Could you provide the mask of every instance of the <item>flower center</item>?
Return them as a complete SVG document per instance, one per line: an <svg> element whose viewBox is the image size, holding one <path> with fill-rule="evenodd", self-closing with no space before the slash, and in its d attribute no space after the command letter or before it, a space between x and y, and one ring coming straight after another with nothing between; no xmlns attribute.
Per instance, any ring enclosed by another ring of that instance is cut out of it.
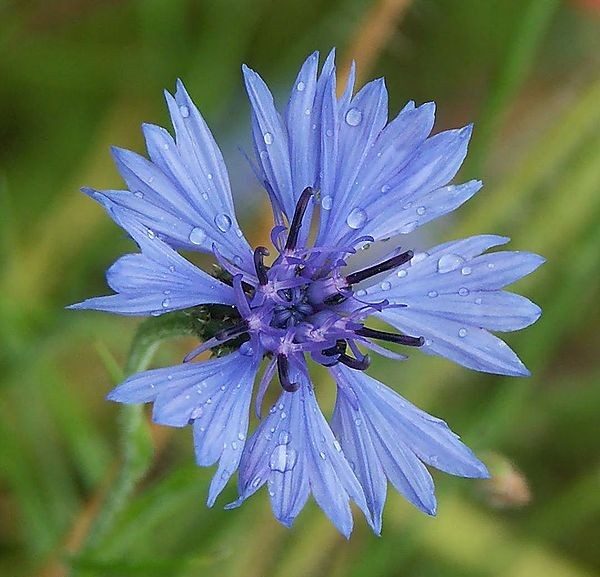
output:
<svg viewBox="0 0 600 577"><path fill-rule="evenodd" d="M388 306L389 302L365 303L356 297L352 287L359 282L408 262L414 256L410 250L365 269L343 276L341 270L346 264L341 256L356 252L353 247L298 247L303 220L314 192L308 187L299 198L285 244L278 246L279 255L269 267L263 259L270 254L267 248L260 246L255 249L254 260L257 283L237 273L233 278L240 321L222 330L188 356L188 361L203 350L244 335L251 341L243 350L259 351L276 363L280 383L285 390L294 391L298 387L290 378L290 361L296 362L307 353L317 362L326 366L342 363L355 370L365 370L370 364L369 356L360 351L357 343L372 347L371 339L412 346L422 346L423 338L385 332L365 327L364 322L370 315ZM273 231L276 246L278 233L283 232L283 227L276 227ZM323 259L325 253L331 258Z"/></svg>

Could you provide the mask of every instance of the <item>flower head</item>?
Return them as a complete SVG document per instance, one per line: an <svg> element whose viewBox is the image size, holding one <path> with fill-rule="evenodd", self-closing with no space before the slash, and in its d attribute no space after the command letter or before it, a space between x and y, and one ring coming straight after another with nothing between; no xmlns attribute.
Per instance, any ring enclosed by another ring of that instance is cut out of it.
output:
<svg viewBox="0 0 600 577"><path fill-rule="evenodd" d="M486 235L449 242L420 253L402 249L359 271L348 265L350 257L365 244L405 234L461 205L481 188L479 180L449 186L465 157L472 127L430 134L434 120L434 104L408 105L388 123L387 92L382 80L373 81L354 94L352 73L343 95L337 99L333 51L318 74L318 53L306 59L293 86L286 110L280 116L267 86L253 70L242 69L252 109L252 130L256 155L255 171L269 196L273 210L272 246L251 249L236 221L228 177L220 150L180 81L174 96L165 93L176 136L157 126L144 125L149 160L132 152L114 148L114 157L128 190L87 190L133 238L142 252L122 257L108 270L107 279L115 294L91 299L72 306L130 315L157 315L200 305L226 305L229 322L185 358L184 364L135 374L110 393L109 399L125 403L154 402L154 421L176 427L192 424L197 462L204 467L219 462L207 499L211 506L233 473L238 469L239 504L266 484L276 518L289 526L311 494L345 536L352 530L351 499L362 509L374 530L379 533L388 480L412 503L430 515L436 510L433 482L426 465L463 477L486 477L485 467L442 420L428 415L364 372L371 362L366 350L399 359L406 358L383 345L395 343L445 357L477 371L522 376L528 372L513 351L490 331L514 331L535 322L541 313L538 307L525 298L501 289L536 269L544 259L528 252L485 252L509 239ZM308 359L327 368L338 386L331 426L319 408L307 368ZM264 359L266 365L254 396L258 415L268 386L279 386L282 393L248 439L249 413L257 372ZM226 273L221 281L190 264L175 249L211 252ZM203 362L190 362L201 352L229 345L229 354ZM387 323L388 330L371 326L373 318ZM309 242L311 226L317 231Z"/></svg>

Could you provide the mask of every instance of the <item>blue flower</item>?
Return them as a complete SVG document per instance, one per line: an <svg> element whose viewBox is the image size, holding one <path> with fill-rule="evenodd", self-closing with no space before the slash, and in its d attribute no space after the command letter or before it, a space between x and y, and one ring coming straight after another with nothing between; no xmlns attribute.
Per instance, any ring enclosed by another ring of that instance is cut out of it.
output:
<svg viewBox="0 0 600 577"><path fill-rule="evenodd" d="M425 252L395 250L385 259L359 271L347 265L350 257L365 244L404 234L459 207L482 187L479 181L450 185L466 155L472 126L430 135L434 122L434 104L408 104L388 123L387 91L382 80L373 81L354 94L352 72L342 97L337 97L333 51L318 73L318 53L311 55L300 69L284 113L278 113L269 89L257 73L244 66L243 73L252 111L252 130L256 155L255 172L269 195L275 222L271 235L275 255L269 266L267 247L250 248L237 223L225 163L212 135L180 81L174 96L165 93L176 136L157 126L143 125L149 160L131 151L112 150L127 190L86 190L133 238L142 252L121 257L106 273L114 295L88 299L72 308L101 310L126 315L158 315L203 304L224 305L231 311L229 324L187 356L183 364L133 375L109 394L109 399L124 403L154 402L153 420L176 428L192 424L197 462L204 467L218 463L207 501L211 506L232 475L238 470L239 504L266 484L276 519L290 526L311 495L346 537L352 531L351 500L361 508L375 532L379 533L388 481L414 505L428 514L436 514L435 490L427 465L454 475L477 478L489 476L486 468L444 422L416 408L388 387L365 374L370 361L365 349L395 358L406 358L380 344L395 343L444 357L477 371L519 376L529 373L514 352L493 333L522 329L539 319L541 309L525 298L502 289L537 268L544 259L527 252L485 251L508 242L508 238L484 235L441 244ZM338 386L331 426L319 408L307 369L308 358L327 368ZM205 273L177 253L177 248L212 253L227 274L222 281ZM249 436L249 413L253 393L258 414L271 380L282 389L278 400ZM201 352L237 342L232 353L199 363L189 362ZM253 387L262 361L267 365L255 392ZM386 323L388 330L371 326L371 317ZM312 223L316 225L315 242L308 242Z"/></svg>

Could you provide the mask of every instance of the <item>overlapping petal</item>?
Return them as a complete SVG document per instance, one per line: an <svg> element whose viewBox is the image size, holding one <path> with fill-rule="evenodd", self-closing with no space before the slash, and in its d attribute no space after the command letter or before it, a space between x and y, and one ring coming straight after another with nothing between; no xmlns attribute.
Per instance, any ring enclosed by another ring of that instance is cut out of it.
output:
<svg viewBox="0 0 600 577"><path fill-rule="evenodd" d="M129 378L108 395L108 399L122 403L140 403L153 402L153 420L159 424L181 427L193 422L195 452L198 465L209 466L219 461L219 465L210 486L208 502L210 507L238 466L245 443L248 428L250 400L258 363L254 356L235 352L224 357L200 363L192 363L142 372Z"/></svg>
<svg viewBox="0 0 600 577"><path fill-rule="evenodd" d="M118 314L136 316L157 315L206 303L235 304L235 296L232 288L204 272L182 257L164 242L150 229L138 222L132 215L120 208L114 208L113 217L133 238L140 248L142 253L125 255L117 260L108 270L106 275L108 284L117 294L87 299L68 308L99 310Z"/></svg>
<svg viewBox="0 0 600 577"><path fill-rule="evenodd" d="M251 251L236 220L227 171L221 153L204 120L190 98L182 83L178 81L175 96L165 93L175 133L175 139L163 128L152 125L144 125L144 134L150 160L128 150L113 147L113 156L118 169L129 189L125 191L84 189L88 194L112 213L111 207L117 205L132 213L142 223L153 230L173 246L187 249L211 252L214 244L219 246L221 253L247 270L252 271Z"/></svg>
<svg viewBox="0 0 600 577"><path fill-rule="evenodd" d="M540 316L540 308L526 298L501 289L532 272L544 262L543 258L532 253L503 251L483 254L486 249L508 242L507 238L489 235L482 235L440 245L424 253L416 254L412 261L378 283L366 289L366 299L373 302L387 299L392 305L377 315L405 334L425 337L424 352L444 356L460 364L479 371L518 376L528 375L528 371L512 350L501 340L488 331L511 331L521 329L535 322Z"/></svg>
<svg viewBox="0 0 600 577"><path fill-rule="evenodd" d="M368 515L367 507L362 489L321 411L314 396L312 385L303 371L298 371L296 378L300 380L300 389L294 393L284 392L246 444L240 466L239 480L240 498L234 505L238 505L253 494L263 485L267 484L274 514L278 520L287 526L291 525L311 494L340 531L348 538L353 525L349 503L352 499Z"/></svg>
<svg viewBox="0 0 600 577"><path fill-rule="evenodd" d="M423 462L451 474L467 477L488 477L486 468L449 428L445 422L418 409L385 385L361 372L352 370L342 365L338 365L330 369L338 385L338 395L333 417L332 426L364 489L373 523L378 532L381 528L381 518L386 495L386 477L413 504L428 514L435 514L436 508L433 482Z"/></svg>

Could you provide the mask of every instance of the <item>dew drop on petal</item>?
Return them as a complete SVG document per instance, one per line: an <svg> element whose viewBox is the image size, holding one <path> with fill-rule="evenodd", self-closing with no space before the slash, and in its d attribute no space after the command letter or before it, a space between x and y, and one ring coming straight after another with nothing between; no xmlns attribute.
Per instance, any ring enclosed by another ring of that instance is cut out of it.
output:
<svg viewBox="0 0 600 577"><path fill-rule="evenodd" d="M271 133L267 132L265 133L264 133L263 137L265 144L269 145L273 143L273 136Z"/></svg>
<svg viewBox="0 0 600 577"><path fill-rule="evenodd" d="M279 444L274 449L270 456L269 463L271 470L278 471L283 473L290 470L295 466L297 459L297 452L293 448L283 444Z"/></svg>
<svg viewBox="0 0 600 577"><path fill-rule="evenodd" d="M416 253L415 253L410 261L410 265L413 266L424 260L429 256L428 253L424 252L418 252Z"/></svg>
<svg viewBox="0 0 600 577"><path fill-rule="evenodd" d="M189 239L192 244L199 245L203 244L206 239L206 233L202 229L198 227L194 227L191 231L189 235Z"/></svg>
<svg viewBox="0 0 600 577"><path fill-rule="evenodd" d="M231 227L232 223L231 219L227 214L221 213L215 217L214 221L218 229L222 232L227 232Z"/></svg>
<svg viewBox="0 0 600 577"><path fill-rule="evenodd" d="M438 272L443 274L448 273L456 269L462 265L465 261L461 256L454 254L445 254L438 260L437 267Z"/></svg>
<svg viewBox="0 0 600 577"><path fill-rule="evenodd" d="M396 273L399 278L403 278L407 276L408 272L406 269L401 269L396 272L398 273Z"/></svg>
<svg viewBox="0 0 600 577"><path fill-rule="evenodd" d="M154 231L150 229L147 229L147 234L148 238L153 239L157 236L156 235Z"/></svg>
<svg viewBox="0 0 600 577"><path fill-rule="evenodd" d="M183 105L179 107L180 112L182 117L187 118L189 117L190 113L190 111L188 107L184 105Z"/></svg>
<svg viewBox="0 0 600 577"><path fill-rule="evenodd" d="M336 451L341 452L341 446L337 439L334 439L333 444L333 445L336 450Z"/></svg>
<svg viewBox="0 0 600 577"><path fill-rule="evenodd" d="M320 451L322 452L319 452L319 455L322 460L326 460L326 456L324 452Z"/></svg>
<svg viewBox="0 0 600 577"><path fill-rule="evenodd" d="M174 265L170 265L168 268L169 272L174 273L175 273L176 269Z"/></svg>
<svg viewBox="0 0 600 577"><path fill-rule="evenodd" d="M436 298L438 296L438 292L434 290L428 292L428 296L431 298Z"/></svg>
<svg viewBox="0 0 600 577"><path fill-rule="evenodd" d="M253 352L253 349L251 343L250 345L250 341L245 341L247 342L242 343L239 350L241 355L248 356L252 356Z"/></svg>
<svg viewBox="0 0 600 577"><path fill-rule="evenodd" d="M463 328L462 328L458 330L458 335L460 338L464 338L467 334L467 329Z"/></svg>
<svg viewBox="0 0 600 577"><path fill-rule="evenodd" d="M140 191L135 191L134 194L135 197L142 199L144 198L144 193Z"/></svg>
<svg viewBox="0 0 600 577"><path fill-rule="evenodd" d="M238 438L240 441L244 441L245 439L245 434L244 434L240 432L239 434L238 432Z"/></svg>
<svg viewBox="0 0 600 577"><path fill-rule="evenodd" d="M466 276L470 275L472 271L471 267L466 266L461 269L461 274L465 276Z"/></svg>
<svg viewBox="0 0 600 577"><path fill-rule="evenodd" d="M423 206L421 206L416 209L416 213L421 216L425 214L426 212L426 208Z"/></svg>
<svg viewBox="0 0 600 577"><path fill-rule="evenodd" d="M390 290L391 288L391 284L389 281L385 281L380 284L380 286L381 290L386 291Z"/></svg>
<svg viewBox="0 0 600 577"><path fill-rule="evenodd" d="M468 296L469 294L469 289L466 288L466 287L462 287L458 290L458 294L461 296Z"/></svg>
<svg viewBox="0 0 600 577"><path fill-rule="evenodd" d="M366 290L362 289L358 289L355 294L357 297L361 297L366 296L367 293Z"/></svg>
<svg viewBox="0 0 600 577"><path fill-rule="evenodd" d="M169 298L165 298L161 303L163 308L168 308L170 306L171 302Z"/></svg>
<svg viewBox="0 0 600 577"><path fill-rule="evenodd" d="M364 209L359 207L355 207L348 215L346 221L347 225L351 228L355 230L359 229L363 227L367 220L367 215Z"/></svg>
<svg viewBox="0 0 600 577"><path fill-rule="evenodd" d="M299 81L296 87L299 92L300 92L304 91L305 87L305 83L301 81Z"/></svg>
<svg viewBox="0 0 600 577"><path fill-rule="evenodd" d="M348 125L353 126L357 126L361 123L362 119L362 113L359 109L355 108L350 108L347 112L345 116L345 120Z"/></svg>
<svg viewBox="0 0 600 577"><path fill-rule="evenodd" d="M479 297L475 299L475 304L480 305L482 304L482 298Z"/></svg>
<svg viewBox="0 0 600 577"><path fill-rule="evenodd" d="M383 185L380 190L381 190L381 193L384 194L388 193L390 189L390 186L388 185Z"/></svg>
<svg viewBox="0 0 600 577"><path fill-rule="evenodd" d="M321 201L321 205L324 210L330 210L332 207L333 203L333 199L331 196L327 195L323 197Z"/></svg>

